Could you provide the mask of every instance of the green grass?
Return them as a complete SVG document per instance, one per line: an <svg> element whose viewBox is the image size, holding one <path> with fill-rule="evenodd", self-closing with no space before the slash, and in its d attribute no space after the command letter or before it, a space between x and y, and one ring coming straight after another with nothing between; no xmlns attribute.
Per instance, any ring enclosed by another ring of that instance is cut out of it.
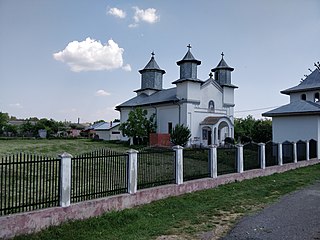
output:
<svg viewBox="0 0 320 240"><path fill-rule="evenodd" d="M120 152L124 152L130 148L130 147L124 144L115 143L103 141L93 141L89 139L30 139L27 140L23 139L14 139L12 140L0 140L0 155L7 155L19 153L21 152L34 153L52 156L56 156L64 152L67 152L73 155L76 155L92 151L101 148L112 148L112 150Z"/></svg>
<svg viewBox="0 0 320 240"><path fill-rule="evenodd" d="M178 197L171 197L167 199L154 202L150 204L118 212L105 213L103 216L80 221L69 222L57 227L51 227L37 234L17 237L16 239L108 239L155 239L159 236L164 235L175 235L189 239L197 239L203 232L213 231L220 236L238 219L242 216L257 210L275 201L281 196L313 183L320 180L320 164L308 167L290 171L283 173L224 185L214 189L206 190L188 194Z"/></svg>

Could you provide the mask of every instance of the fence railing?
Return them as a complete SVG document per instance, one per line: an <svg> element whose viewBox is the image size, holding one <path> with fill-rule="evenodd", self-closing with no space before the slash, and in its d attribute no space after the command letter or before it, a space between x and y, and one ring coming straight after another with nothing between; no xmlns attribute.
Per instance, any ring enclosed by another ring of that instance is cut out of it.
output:
<svg viewBox="0 0 320 240"><path fill-rule="evenodd" d="M128 156L127 154L120 154L107 149L102 149L93 152L76 156L71 159L72 163L71 186L71 202L77 202L119 194L127 192L128 185L127 184L127 174L128 170L127 166Z"/></svg>
<svg viewBox="0 0 320 240"><path fill-rule="evenodd" d="M172 149L149 150L138 153L138 177L137 188L140 189L153 187L162 185L175 183L175 153Z"/></svg>
<svg viewBox="0 0 320 240"><path fill-rule="evenodd" d="M314 139L306 142L301 141L294 143L286 142L278 144L272 143L262 144L232 145L223 148L214 146L201 149L184 149L179 146L169 149L148 149L141 152L130 150L125 154L121 154L105 149L73 157L65 153L59 158L54 158L25 154L12 155L0 158L0 216L21 212L57 206L67 207L72 203L124 193L134 194L137 190L167 184L181 184L185 181L208 177L215 178L219 175L246 171L247 170L289 163L295 163L299 160L308 160L317 156L317 143Z"/></svg>
<svg viewBox="0 0 320 240"><path fill-rule="evenodd" d="M0 182L1 186L0 197L0 216L21 212L57 206L59 206L59 197L60 162L58 158L51 158L29 154L18 154L11 156L5 156L0 159Z"/></svg>

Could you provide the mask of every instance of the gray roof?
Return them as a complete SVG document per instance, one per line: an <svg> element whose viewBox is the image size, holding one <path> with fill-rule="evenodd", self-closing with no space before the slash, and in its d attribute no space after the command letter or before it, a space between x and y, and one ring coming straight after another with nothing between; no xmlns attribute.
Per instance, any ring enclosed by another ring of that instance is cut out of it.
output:
<svg viewBox="0 0 320 240"><path fill-rule="evenodd" d="M121 123L117 122L110 124L110 122L105 122L103 123L102 124L98 126L93 128L95 130L100 131L105 130L109 130L119 125Z"/></svg>
<svg viewBox="0 0 320 240"><path fill-rule="evenodd" d="M302 100L298 100L282 106L273 110L263 113L262 116L270 117L279 116L303 115L320 115L320 104L309 101Z"/></svg>
<svg viewBox="0 0 320 240"><path fill-rule="evenodd" d="M202 64L200 63L202 62L196 59L195 58L192 54L190 50L190 47L183 59L177 62L178 65L180 65L185 62L193 62L197 64L198 65Z"/></svg>
<svg viewBox="0 0 320 240"><path fill-rule="evenodd" d="M317 69L315 69L307 78L298 85L285 90L281 91L281 93L290 95L289 94L291 93L304 91L309 90L315 90L320 89L320 71Z"/></svg>
<svg viewBox="0 0 320 240"><path fill-rule="evenodd" d="M229 66L228 65L225 61L222 55L222 58L216 67L217 68L213 68L212 71L214 72L219 69L227 69L231 71L232 71L235 69Z"/></svg>
<svg viewBox="0 0 320 240"><path fill-rule="evenodd" d="M119 105L115 107L118 110L123 107L135 107L148 105L165 103L168 102L172 102L180 100L176 97L176 88L171 88L169 89L162 90L153 94L149 96L143 93Z"/></svg>
<svg viewBox="0 0 320 240"><path fill-rule="evenodd" d="M147 70L153 70L162 71L160 72L165 73L165 70L162 70L157 63L153 55L152 56L150 60L144 68L144 69L138 71L141 73Z"/></svg>

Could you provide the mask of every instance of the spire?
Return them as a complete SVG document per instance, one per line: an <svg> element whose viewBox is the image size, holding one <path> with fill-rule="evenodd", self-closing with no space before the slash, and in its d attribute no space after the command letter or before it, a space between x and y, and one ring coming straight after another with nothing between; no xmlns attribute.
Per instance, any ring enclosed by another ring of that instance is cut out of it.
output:
<svg viewBox="0 0 320 240"><path fill-rule="evenodd" d="M138 71L141 75L141 89L137 90L137 92L140 92L144 90L154 90L159 91L157 90L162 90L163 74L166 74L165 70L161 69L157 63L155 59L155 55L154 50L151 54L151 58L145 67L141 70Z"/></svg>
<svg viewBox="0 0 320 240"><path fill-rule="evenodd" d="M183 59L177 62L177 65L180 66L180 79L177 80L172 83L174 84L186 81L201 82L199 83L203 82L197 78L197 66L201 64L201 61L197 60L193 55L191 52L191 46L190 44L187 46L188 50Z"/></svg>
<svg viewBox="0 0 320 240"><path fill-rule="evenodd" d="M226 62L224 59L225 54L222 51L221 55L221 59L217 66L210 71L214 72L215 80L222 86L236 87L231 83L231 72L234 71L234 68L230 67Z"/></svg>

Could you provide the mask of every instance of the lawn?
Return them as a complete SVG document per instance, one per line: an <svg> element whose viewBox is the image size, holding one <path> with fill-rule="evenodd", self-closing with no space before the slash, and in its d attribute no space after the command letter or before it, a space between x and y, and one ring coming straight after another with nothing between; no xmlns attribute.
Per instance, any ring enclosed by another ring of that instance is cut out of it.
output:
<svg viewBox="0 0 320 240"><path fill-rule="evenodd" d="M169 239L200 239L204 236L212 235L215 240L217 236L221 236L242 216L258 210L275 201L281 196L313 183L320 180L320 164L308 167L290 171L283 173L224 185L213 189L196 192L177 197L171 197L167 199L154 202L150 204L118 212L107 213L102 216L81 221L69 222L57 227L52 227L37 234L17 237L16 239L111 239L163 239L164 234L170 237L176 236L176 238L166 238Z"/></svg>
<svg viewBox="0 0 320 240"><path fill-rule="evenodd" d="M48 155L54 157L64 152L67 152L73 155L76 155L92 151L97 149L104 148L111 148L115 151L124 152L130 148L130 147L124 144L108 142L104 141L94 141L90 139L27 139L0 140L0 156L14 154L22 152L29 153L34 153Z"/></svg>

